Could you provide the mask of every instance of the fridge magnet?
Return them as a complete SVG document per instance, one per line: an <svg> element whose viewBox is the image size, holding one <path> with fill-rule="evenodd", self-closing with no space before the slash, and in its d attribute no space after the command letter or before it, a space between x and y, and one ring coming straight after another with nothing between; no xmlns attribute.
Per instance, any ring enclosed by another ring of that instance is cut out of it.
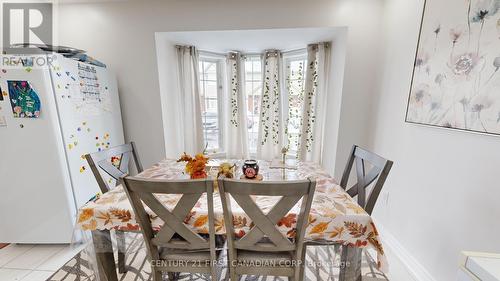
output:
<svg viewBox="0 0 500 281"><path fill-rule="evenodd" d="M41 104L39 97L28 81L8 81L8 87L11 105L13 111L14 117L23 118L38 118L40 114Z"/></svg>
<svg viewBox="0 0 500 281"><path fill-rule="evenodd" d="M119 168L121 163L121 157L117 156L112 156L111 159L111 164L117 168Z"/></svg>

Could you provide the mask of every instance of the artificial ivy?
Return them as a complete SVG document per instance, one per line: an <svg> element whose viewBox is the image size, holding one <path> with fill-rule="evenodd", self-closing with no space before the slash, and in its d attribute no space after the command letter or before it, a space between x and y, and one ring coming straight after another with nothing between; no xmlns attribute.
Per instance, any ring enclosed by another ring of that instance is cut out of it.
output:
<svg viewBox="0 0 500 281"><path fill-rule="evenodd" d="M318 64L317 55L314 61L309 62L309 68L308 70L313 74L309 77L312 79L312 85L311 89L307 94L305 98L305 102L306 106L305 114L307 115L307 122L305 130L306 137L306 141L305 145L308 152L312 151L312 145L314 141L313 127L316 120L315 110L313 100L317 92L318 80L318 76L317 72Z"/></svg>
<svg viewBox="0 0 500 281"><path fill-rule="evenodd" d="M238 70L237 61L235 61L239 58L235 55L230 55L230 59L234 60L230 63L231 65L231 90L230 88L231 95L230 99L231 107L231 118L230 122L234 127L238 127L238 101L237 103L238 93L239 84L238 77Z"/></svg>
<svg viewBox="0 0 500 281"><path fill-rule="evenodd" d="M274 68L275 70L272 74L270 70L269 60L269 56L267 53L264 64L265 73L264 76L264 89L262 97L261 116L261 120L263 132L263 136L261 141L261 145L265 145L270 136L274 144L279 144L279 105L280 95L278 87L279 83L277 71L278 67L277 59L274 63ZM270 116L270 110L273 110L274 114L272 120ZM270 109L272 105L273 109Z"/></svg>

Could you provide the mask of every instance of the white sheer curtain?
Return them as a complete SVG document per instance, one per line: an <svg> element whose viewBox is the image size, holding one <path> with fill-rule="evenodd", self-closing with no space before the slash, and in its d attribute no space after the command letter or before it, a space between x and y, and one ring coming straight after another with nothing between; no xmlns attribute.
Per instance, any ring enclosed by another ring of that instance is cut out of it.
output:
<svg viewBox="0 0 500 281"><path fill-rule="evenodd" d="M281 81L282 77L281 68L281 52L274 50L264 52L262 61L263 69L263 86L261 100L261 106L259 130L259 134L257 146L257 159L270 160L275 158L279 158L281 154L282 145L283 127L281 115L282 108Z"/></svg>
<svg viewBox="0 0 500 281"><path fill-rule="evenodd" d="M305 86L303 106L302 129L299 144L299 149L298 158L303 161L311 161L321 163L322 159L322 155L324 135L324 128L326 120L327 84L329 72L330 52L330 48L328 43L320 43L316 44L312 44L307 47L307 65L305 81Z"/></svg>
<svg viewBox="0 0 500 281"><path fill-rule="evenodd" d="M198 52L194 46L176 46L177 50L177 63L179 79L178 90L177 110L179 111L177 123L178 128L175 136L170 140L165 141L169 144L177 146L180 153L185 152L193 154L203 151L204 147L203 128L201 112L201 106L199 90L199 81Z"/></svg>
<svg viewBox="0 0 500 281"><path fill-rule="evenodd" d="M245 77L244 60L240 53L232 52L226 56L227 82L227 102L225 108L226 108L225 129L225 138L226 158L238 158L245 159L249 157L248 148L247 119L246 112L247 104L245 94Z"/></svg>

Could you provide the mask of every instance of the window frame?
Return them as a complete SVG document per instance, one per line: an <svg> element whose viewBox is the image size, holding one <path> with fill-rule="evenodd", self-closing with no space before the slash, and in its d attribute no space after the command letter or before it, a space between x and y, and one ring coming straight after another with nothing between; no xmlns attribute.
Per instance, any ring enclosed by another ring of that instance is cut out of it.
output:
<svg viewBox="0 0 500 281"><path fill-rule="evenodd" d="M225 118L224 105L224 76L223 74L225 70L225 57L207 53L203 52L199 52L198 62L199 64L203 62L215 63L216 67L216 83L217 93L218 133L218 149L207 149L206 153L213 155L223 155L225 152L225 137L224 122ZM200 74L205 72L200 69L198 70L200 77L198 82L200 87L202 80L205 81L205 79L202 79ZM205 134L204 132L203 136L204 140L204 146L206 145Z"/></svg>
<svg viewBox="0 0 500 281"><path fill-rule="evenodd" d="M223 157L226 151L225 144L225 123L226 113L224 109L225 102L226 78L226 57L221 54L217 54L209 52L199 51L199 62L208 62L216 64L217 101L218 119L218 136L219 140L217 149L212 149L205 151L213 157ZM282 104L282 123L288 125L287 121L289 114L289 92L287 88L287 78L290 74L287 67L294 61L304 61L304 67L303 82L305 83L306 77L306 73L308 66L307 50L305 49L298 50L282 53L282 68L280 72L283 74L284 78L281 86L283 95L281 100ZM292 155L297 155L298 150L289 150L287 158L296 158ZM247 57L257 58L261 60L260 54L249 54L242 54ZM282 144L288 144L288 136L283 132ZM256 155L256 151L252 151L249 146L249 153L252 157ZM246 72L245 66L244 64L245 84L247 83ZM260 127L260 117L259 119L257 126ZM246 102L248 102L248 98L245 93ZM260 82L263 83L263 74ZM200 76L200 86L202 80ZM200 74L204 72L199 70ZM205 142L205 133L203 136ZM258 115L260 116L260 109Z"/></svg>
<svg viewBox="0 0 500 281"><path fill-rule="evenodd" d="M304 61L303 78L304 87L305 87L306 77L306 72L308 68L308 64L307 49L301 49L293 51L284 53L282 55L283 64L282 62L283 67L282 72L284 76L282 88L283 95L282 102L282 111L283 115L282 119L284 125L288 126L287 120L289 116L289 92L287 86L288 81L287 81L290 74L288 70L288 66L294 61ZM284 128L283 137L283 144L288 144L288 137L285 133L289 128ZM288 158L295 158L290 154L297 155L298 150L288 150Z"/></svg>
<svg viewBox="0 0 500 281"><path fill-rule="evenodd" d="M244 70L245 76L244 74L245 81L244 79L245 87L245 100L248 107L248 105L249 100L246 91L247 91L246 86L246 85L249 81L253 86L253 83L260 83L261 90L260 97L260 102L262 98L262 90L264 82L264 76L262 70L262 55L260 54L250 54L250 53L244 55L246 61L247 58L251 60L253 65L253 60L255 60L259 61L261 66L260 71L260 79L259 81L255 81L254 79L247 80L247 75L246 64L244 64ZM254 157L257 155L258 147L258 136L260 128L260 117L261 109L259 104L259 110L257 114L252 113L258 117L258 122L253 126L257 126L257 145L254 151L250 146L250 140L249 135L247 135L248 147L248 151L250 156ZM247 119L249 118L248 114L245 115L247 115ZM255 73L254 71L251 73Z"/></svg>

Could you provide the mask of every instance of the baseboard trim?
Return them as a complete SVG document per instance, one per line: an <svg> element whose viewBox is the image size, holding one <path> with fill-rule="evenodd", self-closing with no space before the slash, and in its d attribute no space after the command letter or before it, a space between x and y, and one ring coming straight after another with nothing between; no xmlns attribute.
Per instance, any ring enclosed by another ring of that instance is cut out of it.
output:
<svg viewBox="0 0 500 281"><path fill-rule="evenodd" d="M436 281L432 275L415 259L391 233L379 223L377 223L377 228L380 234L384 248L392 253L395 257L399 259L413 278L417 281ZM389 262L389 269L390 267L390 260Z"/></svg>

